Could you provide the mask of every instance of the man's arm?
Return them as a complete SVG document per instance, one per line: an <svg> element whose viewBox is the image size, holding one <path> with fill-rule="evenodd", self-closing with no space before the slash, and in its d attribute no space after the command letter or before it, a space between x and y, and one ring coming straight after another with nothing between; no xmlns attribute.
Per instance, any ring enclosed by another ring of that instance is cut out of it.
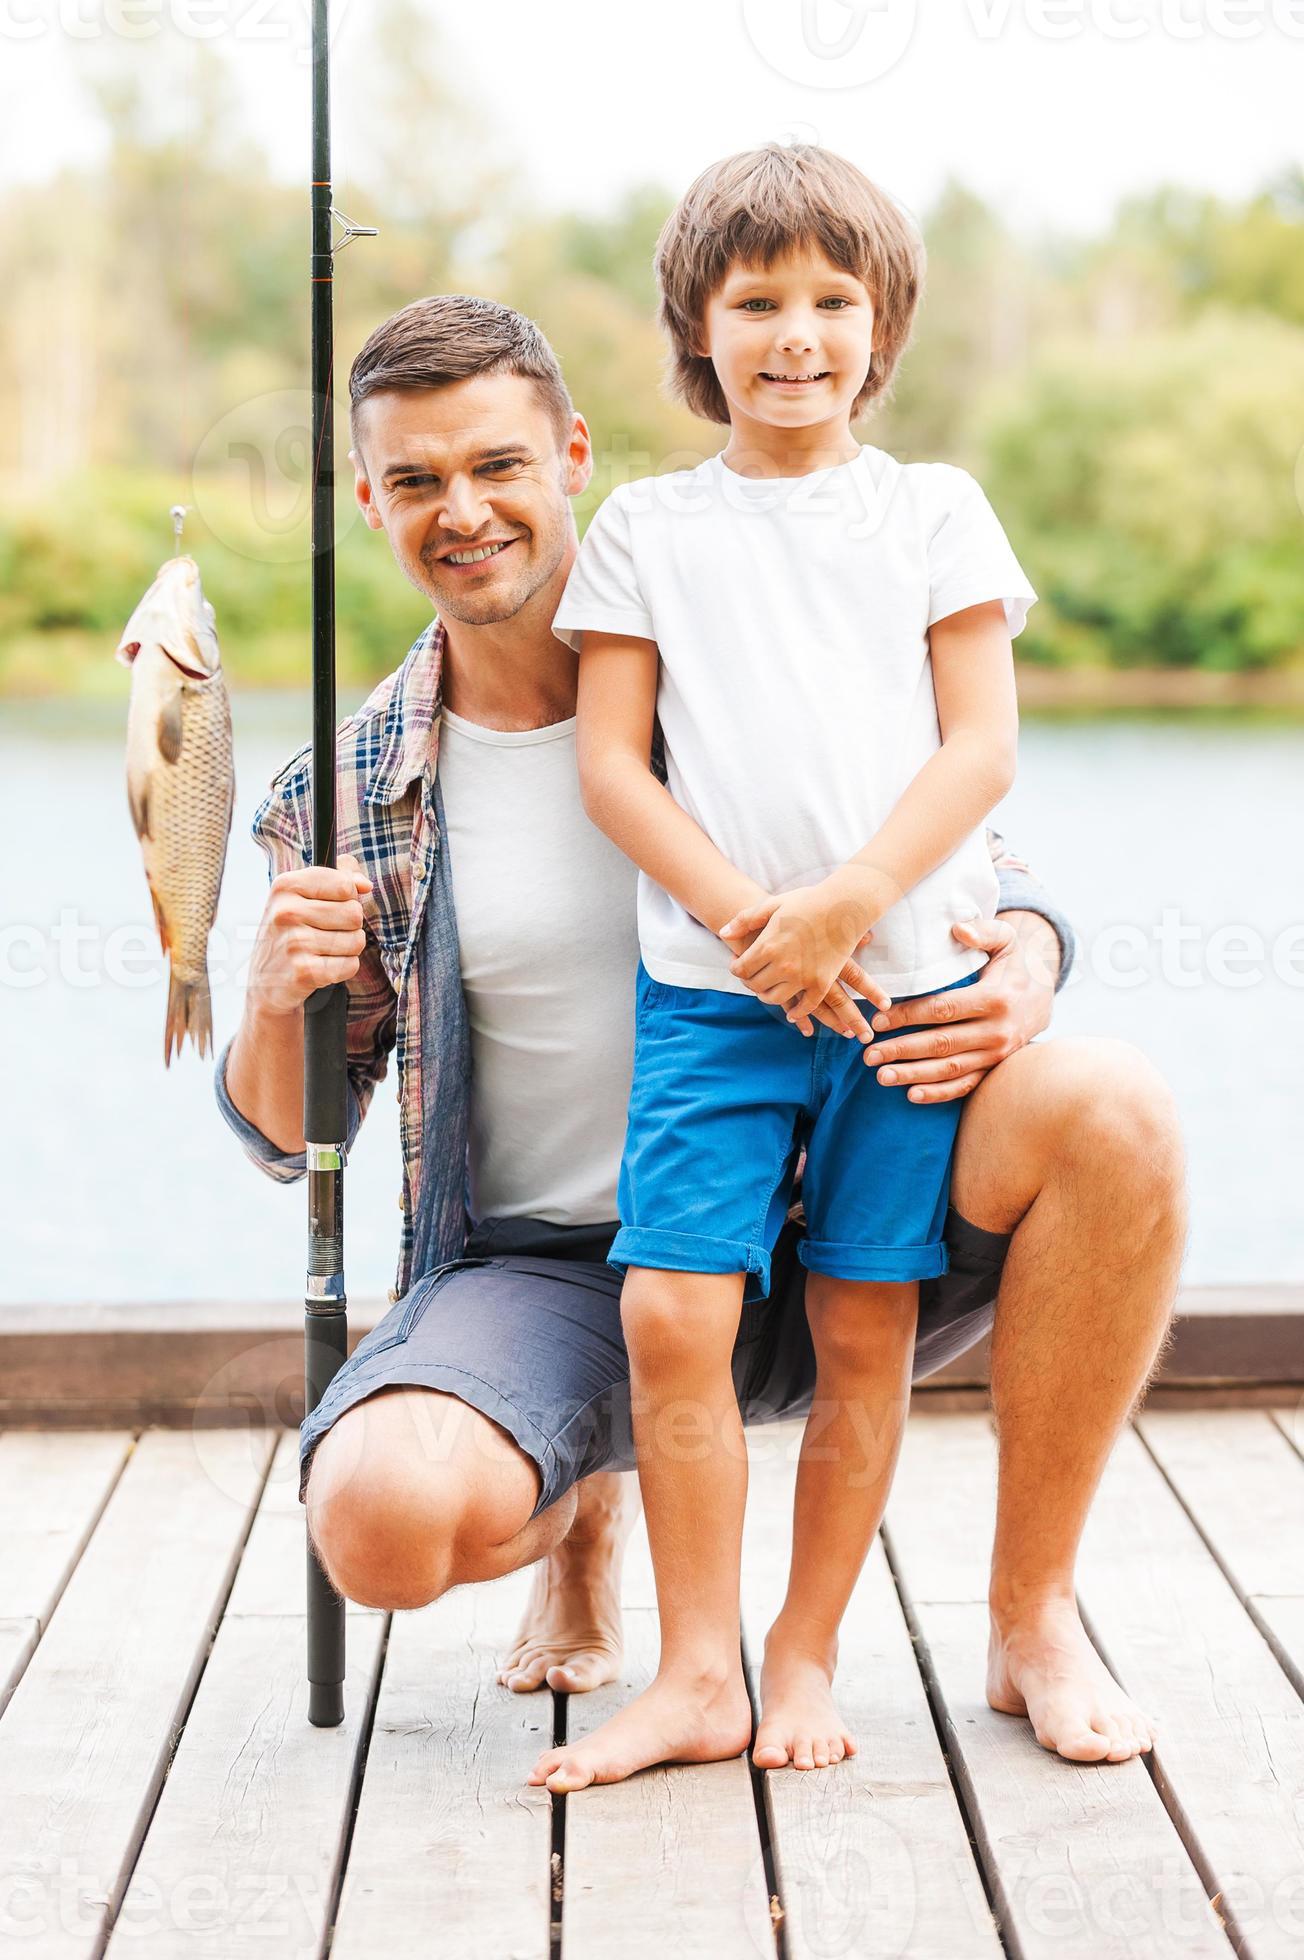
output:
<svg viewBox="0 0 1304 1960"><path fill-rule="evenodd" d="M395 1033L397 1003L373 938L365 931L362 901L371 885L355 860L344 856L335 870L308 865L306 846L274 790L257 814L253 835L268 855L273 881L253 952L243 1017L238 1031L219 1059L214 1087L223 1116L257 1166L279 1182L304 1175L303 1098L303 1003L318 986L347 983L348 1133L344 1141L351 1146L377 1083L384 1077Z"/></svg>
<svg viewBox="0 0 1304 1960"><path fill-rule="evenodd" d="M1058 991L1064 984L1076 956L1076 938L1070 920L1051 897L1030 865L1007 847L1004 836L989 826L986 835L999 887L997 915L1020 913L1037 916L1048 925L1055 942L1053 946L1045 933L1038 934L1031 929L1020 937L1029 961L1039 967L1041 978Z"/></svg>

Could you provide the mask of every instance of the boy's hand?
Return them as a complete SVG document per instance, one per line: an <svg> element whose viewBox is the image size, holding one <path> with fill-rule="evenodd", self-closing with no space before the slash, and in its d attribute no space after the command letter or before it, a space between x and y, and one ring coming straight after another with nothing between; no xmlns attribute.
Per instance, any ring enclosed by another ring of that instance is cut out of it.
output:
<svg viewBox="0 0 1304 1960"><path fill-rule="evenodd" d="M809 1017L813 1016L839 1032L851 1032L867 1043L873 1037L856 1005L838 983L846 981L884 1012L891 999L849 956L870 938L862 910L848 902L844 891L825 883L769 896L740 911L720 929L718 936L727 942L754 934L729 969L764 1001L783 1007L788 1019L810 1034Z"/></svg>
<svg viewBox="0 0 1304 1960"><path fill-rule="evenodd" d="M849 1038L855 1037L867 1044L873 1040L873 1033L856 1003L841 984L843 978L863 991L859 965L848 960L839 981L834 982L823 1002L804 1013L788 1012L787 1018L806 1036L813 1036L812 1017L832 1030ZM739 953L748 949L759 936L759 931L734 931L735 921L729 921L730 930L717 935ZM870 932L860 944L867 943L873 937ZM751 916L749 912L737 915L741 920Z"/></svg>

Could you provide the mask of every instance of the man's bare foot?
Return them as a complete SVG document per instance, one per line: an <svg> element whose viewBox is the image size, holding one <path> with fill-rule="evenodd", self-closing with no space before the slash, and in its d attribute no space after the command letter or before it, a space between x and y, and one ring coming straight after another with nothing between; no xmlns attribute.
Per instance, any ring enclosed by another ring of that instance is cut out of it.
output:
<svg viewBox="0 0 1304 1960"><path fill-rule="evenodd" d="M586 1739L544 1752L527 1778L529 1785L545 1784L554 1794L573 1792L594 1783L618 1782L638 1770L664 1761L705 1762L735 1758L748 1744L752 1727L750 1703L740 1667L727 1674L704 1677L670 1673L657 1675L648 1688Z"/></svg>
<svg viewBox="0 0 1304 1960"><path fill-rule="evenodd" d="M761 1677L762 1710L751 1760L763 1770L792 1766L798 1769L825 1768L856 1752L857 1743L844 1726L832 1696L831 1685L836 1665L836 1642L823 1657L785 1632L781 1619L772 1626L766 1640Z"/></svg>
<svg viewBox="0 0 1304 1960"><path fill-rule="evenodd" d="M993 1604L988 1658L987 1699L992 1709L1029 1718L1039 1744L1075 1762L1121 1762L1150 1749L1158 1724L1129 1698L1109 1673L1083 1628L1075 1600L1060 1595L1036 1600L1016 1610L999 1611Z"/></svg>
<svg viewBox="0 0 1304 1960"><path fill-rule="evenodd" d="M639 1508L637 1478L631 1474L603 1471L580 1481L576 1513L569 1533L549 1555L534 1566L531 1591L514 1644L506 1656L496 1679L517 1693L531 1692L546 1684L558 1692L585 1693L619 1677L622 1654L620 1575L625 1544Z"/></svg>

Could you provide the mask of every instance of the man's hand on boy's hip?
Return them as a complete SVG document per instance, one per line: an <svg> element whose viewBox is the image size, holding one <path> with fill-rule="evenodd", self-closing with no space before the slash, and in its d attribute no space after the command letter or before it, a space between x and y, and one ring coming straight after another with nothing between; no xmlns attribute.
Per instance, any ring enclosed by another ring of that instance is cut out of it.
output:
<svg viewBox="0 0 1304 1960"><path fill-rule="evenodd" d="M728 920L717 935L727 943L752 935L729 969L765 1002L782 1007L788 1018L809 1034L811 1014L841 1032L851 1032L867 1043L871 1032L858 1008L839 983L852 985L876 1007L888 1009L891 997L849 956L870 938L862 906L849 902L843 885L832 880L765 897Z"/></svg>
<svg viewBox="0 0 1304 1960"><path fill-rule="evenodd" d="M911 1101L940 1102L968 1095L991 1069L1046 1029L1050 1022L1060 948L1054 931L1039 914L1009 913L954 925L951 933L962 945L988 952L989 960L972 986L898 1003L873 1017L874 1041L864 1052L865 1063L879 1070L879 1080L889 1086L908 1086ZM907 1035L893 1034L903 1026L918 1030Z"/></svg>

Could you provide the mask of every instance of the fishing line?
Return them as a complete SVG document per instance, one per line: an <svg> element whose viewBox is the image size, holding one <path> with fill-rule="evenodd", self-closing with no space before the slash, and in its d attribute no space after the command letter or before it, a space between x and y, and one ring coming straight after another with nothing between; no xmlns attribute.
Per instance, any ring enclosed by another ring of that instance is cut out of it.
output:
<svg viewBox="0 0 1304 1960"><path fill-rule="evenodd" d="M193 178L195 157L200 48L197 40L192 46L190 75L179 137L180 229L178 260L180 275L180 352L178 390L178 428L179 472L183 489L192 484L194 461L191 437L193 424L191 289L193 265ZM177 553L180 549L181 528L174 515L179 508L184 513L190 507L179 504L172 509Z"/></svg>

